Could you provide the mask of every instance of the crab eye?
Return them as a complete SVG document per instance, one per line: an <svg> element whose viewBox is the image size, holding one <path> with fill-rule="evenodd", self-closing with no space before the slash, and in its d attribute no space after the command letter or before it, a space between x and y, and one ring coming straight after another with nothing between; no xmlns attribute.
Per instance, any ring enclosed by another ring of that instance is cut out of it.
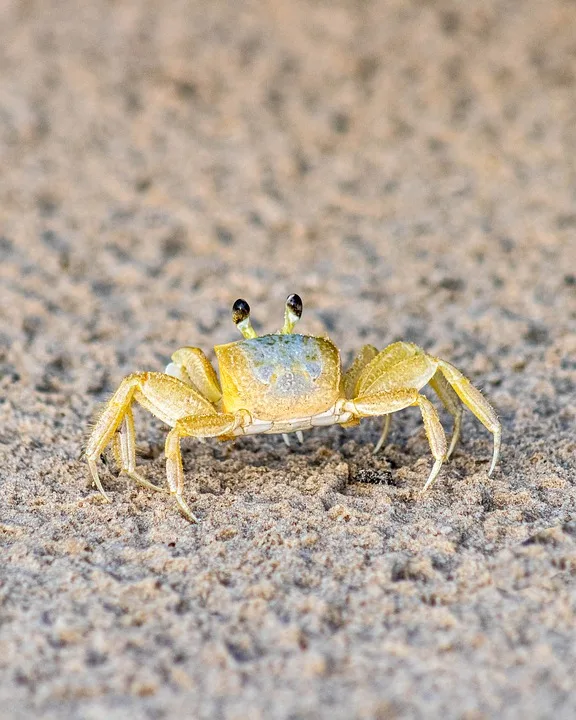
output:
<svg viewBox="0 0 576 720"><path fill-rule="evenodd" d="M238 299L234 304L232 310L232 318L234 323L238 328L243 336L247 339L255 338L257 335L250 323L250 308L247 302L242 299Z"/></svg>
<svg viewBox="0 0 576 720"><path fill-rule="evenodd" d="M291 334L295 325L301 317L303 309L302 301L299 295L295 294L290 294L287 299L285 306L285 318L284 325L280 333L283 334Z"/></svg>
<svg viewBox="0 0 576 720"><path fill-rule="evenodd" d="M237 325L248 318L250 314L250 306L246 301L242 299L237 299L233 305L232 310L232 316L233 322Z"/></svg>
<svg viewBox="0 0 576 720"><path fill-rule="evenodd" d="M302 300L298 294L292 294L287 297L286 304L287 308L299 319L301 318L303 310L303 305Z"/></svg>

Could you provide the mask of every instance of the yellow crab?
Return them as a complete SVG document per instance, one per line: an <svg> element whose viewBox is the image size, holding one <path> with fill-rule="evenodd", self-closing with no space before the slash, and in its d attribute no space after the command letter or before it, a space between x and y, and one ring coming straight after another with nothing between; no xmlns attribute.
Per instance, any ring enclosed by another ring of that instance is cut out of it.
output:
<svg viewBox="0 0 576 720"><path fill-rule="evenodd" d="M239 299L233 305L232 318L245 339L215 347L221 381L201 349L186 346L174 352L165 372L138 372L125 378L102 412L92 431L86 447L86 456L93 480L101 493L109 501L98 475L97 460L110 443L122 472L146 488L161 490L136 471L136 448L132 403L137 402L171 427L165 443L166 468L169 491L175 498L181 512L189 521L197 521L182 496L184 481L180 442L185 437L230 439L242 435L280 433L289 441L287 433L296 432L301 441L301 430L338 424L346 427L357 424L362 417L385 416L384 427L374 452L381 448L389 430L391 414L410 406L419 406L435 462L422 492L430 487L439 473L442 463L450 457L459 439L463 402L494 437L494 450L489 475L493 472L499 455L501 427L494 409L465 376L450 363L430 355L413 343L397 342L380 351L368 344L362 348L347 371L342 373L339 351L328 338L296 334L292 330L302 314L302 300L293 293L286 301L284 326L279 332L258 337L250 322L250 309L246 301ZM454 419L453 434L449 445L435 408L419 391L428 383Z"/></svg>

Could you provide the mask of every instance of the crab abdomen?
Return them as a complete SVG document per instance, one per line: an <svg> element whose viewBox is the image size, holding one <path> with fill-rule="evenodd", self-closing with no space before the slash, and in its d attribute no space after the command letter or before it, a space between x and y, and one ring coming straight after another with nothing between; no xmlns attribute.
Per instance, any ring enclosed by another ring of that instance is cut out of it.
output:
<svg viewBox="0 0 576 720"><path fill-rule="evenodd" d="M249 411L253 417L263 420L286 420L322 413L331 407L339 397L340 379L340 360L337 348L327 339L295 334L272 334L218 346L214 348L219 362L223 409L228 413L243 409Z"/></svg>

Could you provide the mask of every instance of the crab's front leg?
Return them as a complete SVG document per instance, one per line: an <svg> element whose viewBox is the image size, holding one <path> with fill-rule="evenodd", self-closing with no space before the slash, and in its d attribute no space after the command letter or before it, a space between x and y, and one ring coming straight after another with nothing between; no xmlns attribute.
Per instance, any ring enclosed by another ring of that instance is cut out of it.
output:
<svg viewBox="0 0 576 720"><path fill-rule="evenodd" d="M345 373L342 379L343 389L346 398L350 399L354 398L357 393L357 386L360 378L367 365L380 353L373 345L365 344L358 352L354 358L352 364Z"/></svg>
<svg viewBox="0 0 576 720"><path fill-rule="evenodd" d="M177 378L196 389L200 394L212 403L218 402L222 396L220 385L215 371L203 351L195 347L182 347L172 354L171 361L166 368L165 373Z"/></svg>
<svg viewBox="0 0 576 720"><path fill-rule="evenodd" d="M234 414L230 413L220 413L212 415L186 417L179 420L168 434L165 445L166 467L169 491L175 498L180 510L185 517L193 522L198 521L182 497L184 478L180 442L182 438L189 437L200 439L211 437L227 436L239 427L246 424L249 420L243 410Z"/></svg>
<svg viewBox="0 0 576 720"><path fill-rule="evenodd" d="M150 372L133 373L124 379L102 412L93 428L85 449L85 454L93 480L104 497L109 501L99 477L97 461L108 445L113 444L114 454L122 472L147 488L160 489L150 483L136 471L136 449L132 408L132 403L137 402L172 428L181 418L209 416L213 417L219 415L212 404L192 387L177 379L164 373Z"/></svg>
<svg viewBox="0 0 576 720"><path fill-rule="evenodd" d="M494 445L489 475L494 471L499 455L501 439L501 426L495 411L485 398L459 370L449 363L426 353L415 344L399 342L391 345L371 360L360 374L356 382L355 389L357 398L354 402L383 393L389 394L410 389L418 391L429 383L454 419L454 429L452 439L446 455L446 460L454 450L460 434L463 403L493 435ZM426 484L425 488L430 486L433 476ZM419 403L424 414L423 404Z"/></svg>
<svg viewBox="0 0 576 720"><path fill-rule="evenodd" d="M426 491L436 479L447 454L447 443L445 434L436 410L427 398L414 389L398 389L359 396L353 400L345 401L344 409L349 411L359 418L364 417L388 415L411 406L418 406L421 412L427 437L435 462L422 492Z"/></svg>
<svg viewBox="0 0 576 720"><path fill-rule="evenodd" d="M422 360L414 359L427 354L415 344L407 342L396 342L379 352L372 345L365 345L359 352L344 377L344 389L346 397L351 399L358 395L371 392L371 386L376 385L385 377L389 377L393 368L401 369L400 381L406 388L411 386L411 365L415 366L417 376L421 372ZM462 420L462 406L458 396L439 370L428 382L454 420L454 427L446 458L450 458L459 440ZM381 433L374 449L374 454L378 453L385 443L391 424L391 415L386 415ZM426 371L433 366L427 362L425 366ZM384 389L394 389L393 385Z"/></svg>

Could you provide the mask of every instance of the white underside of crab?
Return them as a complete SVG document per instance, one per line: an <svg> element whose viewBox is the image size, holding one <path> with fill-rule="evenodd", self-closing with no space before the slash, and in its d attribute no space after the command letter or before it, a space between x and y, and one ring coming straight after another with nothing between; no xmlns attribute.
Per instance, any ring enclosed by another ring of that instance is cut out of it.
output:
<svg viewBox="0 0 576 720"><path fill-rule="evenodd" d="M326 411L309 417L293 418L280 421L270 421L254 418L245 426L238 427L233 432L234 436L265 434L283 434L311 429L315 427L325 427L349 422L353 416L352 412L343 409L343 402L339 401Z"/></svg>

